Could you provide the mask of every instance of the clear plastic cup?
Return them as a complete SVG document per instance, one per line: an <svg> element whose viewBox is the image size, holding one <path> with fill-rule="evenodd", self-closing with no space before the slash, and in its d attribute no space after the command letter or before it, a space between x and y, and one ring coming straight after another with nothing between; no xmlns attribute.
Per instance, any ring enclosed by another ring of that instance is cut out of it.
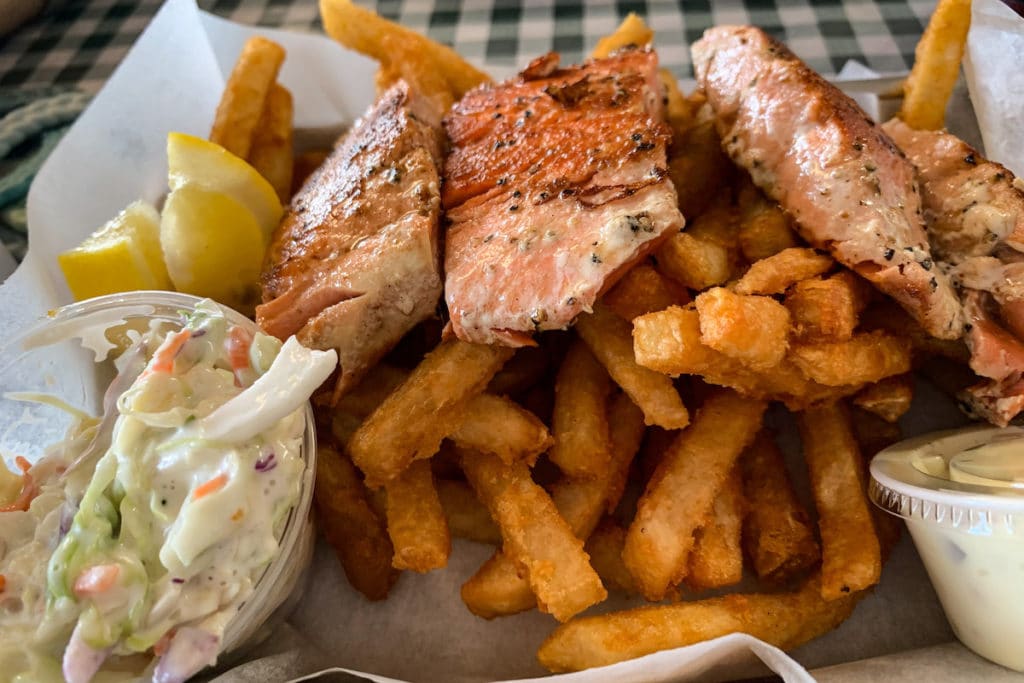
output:
<svg viewBox="0 0 1024 683"><path fill-rule="evenodd" d="M160 291L139 291L95 298L50 311L42 321L0 347L0 416L0 454L9 459L19 454L34 462L50 444L63 440L73 418L50 406L17 401L5 395L13 391L52 395L93 415L102 413L103 395L115 374L113 360L121 350L126 328L143 329L153 319L165 322L171 330L180 327L182 310L191 310L201 299L185 294ZM227 625L217 664L232 661L268 636L273 626L287 615L288 609L296 604L313 551L314 533L310 514L316 461L315 425L311 408L306 404L306 427L301 448L304 466L298 500L289 513L279 537L279 551L257 580L253 593ZM259 329L253 321L222 305L228 321L255 332ZM76 338L84 333L85 341Z"/></svg>
<svg viewBox="0 0 1024 683"><path fill-rule="evenodd" d="M1024 671L1024 451L1024 429L983 426L933 433L904 441L880 452L871 463L870 497L877 506L904 519L956 636L970 649L989 660L1018 671Z"/></svg>

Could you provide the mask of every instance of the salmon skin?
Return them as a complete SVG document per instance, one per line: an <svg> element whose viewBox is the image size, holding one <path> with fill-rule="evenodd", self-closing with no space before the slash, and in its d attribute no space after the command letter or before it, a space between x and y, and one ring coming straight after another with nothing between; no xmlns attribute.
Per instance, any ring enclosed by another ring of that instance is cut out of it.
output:
<svg viewBox="0 0 1024 683"><path fill-rule="evenodd" d="M334 391L334 401L353 385L418 322L435 314L442 287L438 246L438 226L440 209L439 166L442 152L441 115L430 102L419 97L401 80L381 96L295 196L269 247L261 276L262 304L256 308L256 320L266 332L282 339L294 334L306 347L337 350L340 368Z"/></svg>
<svg viewBox="0 0 1024 683"><path fill-rule="evenodd" d="M967 389L960 397L967 412L1003 427L1024 408L1024 283L1024 194L1018 189L1019 183L1008 169L986 158L962 140L944 131L916 131L896 118L883 126L918 171L929 237L940 268L949 273L961 296L968 324L964 338L971 353L970 366L984 381Z"/></svg>
<svg viewBox="0 0 1024 683"><path fill-rule="evenodd" d="M716 123L725 150L737 164L748 170L755 183L794 217L799 233L816 247L827 249L837 259L897 301L935 337L957 340L963 333L964 318L961 304L947 275L937 269L926 234L914 169L882 129L867 117L852 100L809 68L784 46L758 28L726 26L709 29L691 48L697 79L716 115Z"/></svg>
<svg viewBox="0 0 1024 683"><path fill-rule="evenodd" d="M631 265L684 225L674 188L667 176L666 147L672 134L663 119L662 89L657 77L657 59L653 50L631 49L577 67L560 68L556 53L538 58L514 80L474 89L455 105L443 121L452 149L445 163L442 199L449 225L446 233L445 290L452 329L459 338L476 343L529 344L535 331L566 328L580 313L589 312L596 298Z"/></svg>

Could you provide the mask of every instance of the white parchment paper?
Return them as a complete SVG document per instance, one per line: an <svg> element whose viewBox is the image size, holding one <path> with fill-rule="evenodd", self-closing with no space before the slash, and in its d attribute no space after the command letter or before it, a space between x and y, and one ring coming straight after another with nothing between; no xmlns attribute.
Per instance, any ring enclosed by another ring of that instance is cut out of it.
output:
<svg viewBox="0 0 1024 683"><path fill-rule="evenodd" d="M289 54L281 79L295 94L297 128L331 129L354 119L372 99L374 64L321 37L242 27L198 12L192 0L169 0L102 90L43 167L29 195L30 248L25 262L0 289L0 327L18 331L49 309L71 299L55 261L56 253L71 247L137 197L157 200L166 188L165 139L170 129L206 135L227 74L246 36L260 32L284 44ZM320 544L302 600L288 624L218 679L225 682L280 681L336 666L376 680L467 681L534 678L545 674L533 658L537 646L556 625L551 617L534 612L489 622L473 617L460 602L459 587L490 553L492 549L457 540L449 568L423 576L405 572L387 602L370 604L349 587L331 550ZM589 672L545 679L569 682L718 680L768 672L765 664L789 681L810 681L804 667L821 667L951 642L953 637L911 543L904 538L885 568L880 586L839 629L788 655L751 637L737 635ZM915 410L903 426L911 434L962 422L957 410L924 383ZM956 664L964 649L951 644L929 656L931 663L951 662L929 670L930 681L961 680ZM878 669L867 663L844 669L842 681L876 680ZM970 673L1004 670L973 659ZM621 598L600 606L597 611L633 605Z"/></svg>

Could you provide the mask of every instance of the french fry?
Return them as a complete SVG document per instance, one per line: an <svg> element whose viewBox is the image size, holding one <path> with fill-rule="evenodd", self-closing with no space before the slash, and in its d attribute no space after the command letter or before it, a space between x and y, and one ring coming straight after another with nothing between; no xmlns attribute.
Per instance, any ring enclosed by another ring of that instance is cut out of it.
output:
<svg viewBox="0 0 1024 683"><path fill-rule="evenodd" d="M483 393L471 398L461 409L461 419L457 427L447 435L455 444L464 448L472 448L495 454L506 463L521 460L532 466L538 456L549 449L555 441L546 426L535 415L509 399L491 394Z"/></svg>
<svg viewBox="0 0 1024 683"><path fill-rule="evenodd" d="M607 57L617 50L630 46L642 47L651 43L654 37L654 33L636 13L630 12L612 34L602 37L598 42L590 55L594 59Z"/></svg>
<svg viewBox="0 0 1024 683"><path fill-rule="evenodd" d="M853 404L892 423L896 422L910 407L913 397L913 377L908 374L886 378L866 387L853 398Z"/></svg>
<svg viewBox="0 0 1024 683"><path fill-rule="evenodd" d="M661 651L689 645L733 633L746 633L783 649L791 649L836 627L849 616L865 593L852 593L834 601L824 601L820 595L820 580L813 576L793 593L733 594L703 600L637 608L613 613L579 618L560 626L544 641L537 654L540 663L553 672L566 672L607 665Z"/></svg>
<svg viewBox="0 0 1024 683"><path fill-rule="evenodd" d="M527 346L517 349L514 355L494 377L488 386L487 391L492 394L503 395L516 395L525 392L542 380L551 365L551 355L550 350L541 346Z"/></svg>
<svg viewBox="0 0 1024 683"><path fill-rule="evenodd" d="M743 552L741 544L741 534L745 507L739 466L735 465L728 476L722 488L714 499L711 511L702 527L697 531L686 580L687 585L695 591L729 586L741 582L743 575Z"/></svg>
<svg viewBox="0 0 1024 683"><path fill-rule="evenodd" d="M435 485L452 536L492 545L501 545L500 531L469 485L464 482L436 478Z"/></svg>
<svg viewBox="0 0 1024 683"><path fill-rule="evenodd" d="M611 389L611 382L606 371L583 342L577 340L570 348L559 370L555 387L555 400L552 422L554 441L548 457L560 470L568 475L580 478L602 476L606 474L610 465L610 439L607 418L607 399Z"/></svg>
<svg viewBox="0 0 1024 683"><path fill-rule="evenodd" d="M767 199L752 182L746 181L739 192L738 201L740 208L739 221L739 243L741 251L748 262L752 263L774 255L786 249L798 246L798 240L788 217L777 204Z"/></svg>
<svg viewBox="0 0 1024 683"><path fill-rule="evenodd" d="M255 131L248 158L250 163L273 187L282 203L287 203L291 196L293 165L293 103L291 93L278 83L274 83L267 94L259 122Z"/></svg>
<svg viewBox="0 0 1024 683"><path fill-rule="evenodd" d="M700 321L701 343L756 370L766 370L778 365L786 355L790 326L790 316L785 307L770 297L741 295L720 287L707 290L696 297L695 302Z"/></svg>
<svg viewBox="0 0 1024 683"><path fill-rule="evenodd" d="M890 422L885 420L876 414L855 406L850 409L850 415L854 434L863 456L869 461L878 452L902 439L902 432L898 423Z"/></svg>
<svg viewBox="0 0 1024 683"><path fill-rule="evenodd" d="M383 63L378 73L387 73L386 78L392 81L401 79L410 85L416 94L433 102L435 110L441 114L446 113L456 99L452 90L453 86L446 78L444 73L437 68L437 63L428 56L426 58L418 45L408 40L397 32L387 32L380 36L382 50L389 55L389 62ZM378 88L383 83L378 81Z"/></svg>
<svg viewBox="0 0 1024 683"><path fill-rule="evenodd" d="M615 381L643 411L646 423L669 429L679 429L689 424L689 414L671 380L658 372L638 365L634 357L630 323L615 314L601 303L595 303L592 314L580 316L575 329L594 355Z"/></svg>
<svg viewBox="0 0 1024 683"><path fill-rule="evenodd" d="M673 305L684 305L689 302L690 298L685 288L663 276L652 265L640 264L629 270L616 285L609 290L603 297L604 304L619 316L628 321L632 321L635 317L667 308Z"/></svg>
<svg viewBox="0 0 1024 683"><path fill-rule="evenodd" d="M723 485L738 456L754 437L759 428L766 405L762 402L743 398L729 390L721 390L707 399L689 428L682 431L657 468L638 504L637 513L627 533L623 559L645 598L654 601L662 599L672 586L686 578L689 556L693 543L693 533L710 511L714 497Z"/></svg>
<svg viewBox="0 0 1024 683"><path fill-rule="evenodd" d="M506 465L494 456L468 450L460 450L461 460L468 480L499 526L503 539L503 551L518 565L524 568L540 609L551 614L560 621L565 621L589 606L605 599L607 594L583 549L583 542L577 538L557 510L549 495L532 480L528 468L523 464Z"/></svg>
<svg viewBox="0 0 1024 683"><path fill-rule="evenodd" d="M790 286L797 282L823 274L834 266L834 261L828 256L807 248L789 248L754 263L734 286L734 290L740 294L781 294Z"/></svg>
<svg viewBox="0 0 1024 683"><path fill-rule="evenodd" d="M878 582L881 570L881 551L865 490L862 459L852 431L849 415L842 403L836 402L811 408L798 414L797 419L817 511L822 547L822 569L821 596L827 600L834 600L869 587Z"/></svg>
<svg viewBox="0 0 1024 683"><path fill-rule="evenodd" d="M657 267L659 271L681 285L692 289L701 290L724 283L737 274L739 265L738 242L729 240L728 235L734 230L736 218L734 210L726 203L720 201L691 222L687 231L673 234L656 252Z"/></svg>
<svg viewBox="0 0 1024 683"><path fill-rule="evenodd" d="M745 550L758 577L772 582L783 583L811 568L820 560L820 551L806 510L797 498L788 474L782 454L769 434L762 431L741 458L744 494L747 502L747 514L744 521L743 538Z"/></svg>
<svg viewBox="0 0 1024 683"><path fill-rule="evenodd" d="M285 58L285 51L280 45L260 36L256 36L247 40L227 82L215 116L209 139L220 145L239 158L248 159L255 132L261 117L268 94L276 80L281 66Z"/></svg>
<svg viewBox="0 0 1024 683"><path fill-rule="evenodd" d="M911 349L908 341L881 331L856 334L847 341L791 344L789 357L809 379L827 386L841 386L860 385L879 381L883 378L908 372L911 367Z"/></svg>
<svg viewBox="0 0 1024 683"><path fill-rule="evenodd" d="M415 459L429 457L436 452L442 439L456 428L462 417L461 409L472 396L478 395L514 351L506 347L477 345L455 340L444 342L425 357L409 376L364 422L350 440L348 448L354 462L365 473L367 485L375 488L398 476Z"/></svg>
<svg viewBox="0 0 1024 683"><path fill-rule="evenodd" d="M457 52L422 35L385 19L370 10L357 6L349 0L320 0L320 13L326 33L343 45L373 58L385 65L390 64L396 59L386 46L390 44L399 44L407 46L408 53L417 56L417 61L428 63L442 75L455 98L461 98L468 90L491 80L488 76L465 61Z"/></svg>
<svg viewBox="0 0 1024 683"><path fill-rule="evenodd" d="M421 460L413 463L400 475L385 485L385 497L387 528L394 550L392 565L397 569L409 569L422 573L446 567L451 550L451 540L446 518L435 488L429 461Z"/></svg>
<svg viewBox="0 0 1024 683"><path fill-rule="evenodd" d="M550 495L560 516L567 522L574 535L584 540L589 537L603 514L617 505L627 482L630 464L639 448L644 431L643 415L625 394L618 394L610 403L608 421L611 426L612 462L605 475L582 479L563 478L552 485ZM462 595L464 602L474 614L488 618L520 612L536 606L536 600L525 577L515 571L515 562L500 550L463 585Z"/></svg>
<svg viewBox="0 0 1024 683"><path fill-rule="evenodd" d="M321 528L329 544L333 547L352 586L370 600L383 600L400 574L392 567L393 548L381 519L370 505L367 494L356 468L347 457L333 449L321 446L318 452L315 486L315 501Z"/></svg>
<svg viewBox="0 0 1024 683"><path fill-rule="evenodd" d="M378 408L382 402L408 378L409 372L405 370L382 363L376 366L352 389L341 396L335 407L337 412L348 413L361 419L365 418Z"/></svg>
<svg viewBox="0 0 1024 683"><path fill-rule="evenodd" d="M639 594L632 577L622 561L622 552L625 540L626 530L610 519L606 518L597 527L588 538L584 549L590 556L592 565L606 587L630 595Z"/></svg>
<svg viewBox="0 0 1024 683"><path fill-rule="evenodd" d="M849 271L844 271L830 277L806 279L796 283L787 291L784 302L792 317L794 339L802 341L843 341L851 338L858 323L858 317L867 302L866 283Z"/></svg>
<svg viewBox="0 0 1024 683"><path fill-rule="evenodd" d="M963 340L942 340L931 336L907 312L894 302L888 299L883 299L871 303L861 314L861 328L865 330L885 330L898 337L909 339L916 356L945 358L956 362L961 365L967 365L970 354Z"/></svg>
<svg viewBox="0 0 1024 683"><path fill-rule="evenodd" d="M696 106L682 94L679 88L679 84L675 76L670 70L662 68L658 70L658 75L665 92L665 117L673 132L673 136L684 135L689 128L695 124Z"/></svg>
<svg viewBox="0 0 1024 683"><path fill-rule="evenodd" d="M732 164L722 150L720 138L715 128L715 114L708 103L699 103L694 123L682 136L677 132L670 148L668 157L669 175L677 191L678 205L685 218L689 221L703 213L722 186L726 184L732 171ZM710 284L720 284L719 280Z"/></svg>
<svg viewBox="0 0 1024 683"><path fill-rule="evenodd" d="M938 130L944 127L946 107L958 77L971 16L971 0L940 0L936 6L929 22L915 49L915 62L911 72L904 85L904 97L899 116L912 128L926 130Z"/></svg>

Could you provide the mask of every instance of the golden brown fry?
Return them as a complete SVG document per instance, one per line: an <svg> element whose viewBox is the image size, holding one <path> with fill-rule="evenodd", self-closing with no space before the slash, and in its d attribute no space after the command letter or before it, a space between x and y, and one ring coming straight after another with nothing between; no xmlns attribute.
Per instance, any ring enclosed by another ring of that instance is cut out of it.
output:
<svg viewBox="0 0 1024 683"><path fill-rule="evenodd" d="M715 127L715 115L709 104L701 103L697 111L693 125L683 134L676 132L668 155L669 175L677 191L679 208L688 222L703 213L723 185L727 184L732 168L732 164L721 148L721 142Z"/></svg>
<svg viewBox="0 0 1024 683"><path fill-rule="evenodd" d="M409 372L403 369L381 363L374 367L354 388L342 395L335 406L336 412L348 413L361 419L365 418L380 406L383 401L407 379Z"/></svg>
<svg viewBox="0 0 1024 683"><path fill-rule="evenodd" d="M735 210L726 201L720 201L692 221L685 232L675 233L657 250L656 257L658 270L676 282L692 289L702 290L715 285L723 284L738 273L740 265Z"/></svg>
<svg viewBox="0 0 1024 683"><path fill-rule="evenodd" d="M248 159L250 163L273 187L282 203L287 203L291 196L293 165L293 103L291 93L278 83L274 83L267 94L259 122L254 134Z"/></svg>
<svg viewBox="0 0 1024 683"><path fill-rule="evenodd" d="M679 429L689 424L689 414L671 380L662 374L638 365L634 357L630 323L618 316L601 303L595 303L592 314L580 316L575 327L582 339L615 381L643 411L646 423L669 429Z"/></svg>
<svg viewBox="0 0 1024 683"><path fill-rule="evenodd" d="M487 544L501 545L500 531L481 502L468 484L464 482L436 478L435 485L452 536Z"/></svg>
<svg viewBox="0 0 1024 683"><path fill-rule="evenodd" d="M743 185L738 198L740 208L739 241L740 248L746 260L752 263L774 255L786 249L798 246L798 240L788 217L776 203L768 200L756 186L748 180Z"/></svg>
<svg viewBox="0 0 1024 683"><path fill-rule="evenodd" d="M736 292L742 294L781 294L790 286L797 282L823 274L834 266L833 259L810 248L789 248L753 263L749 269L733 287Z"/></svg>
<svg viewBox="0 0 1024 683"><path fill-rule="evenodd" d="M389 56L390 61L382 64L377 84L379 88L383 83L382 78L392 82L401 79L408 83L416 94L433 102L436 111L443 114L449 109L456 99L450 84L433 59L424 56L418 45L406 40L405 36L390 32L380 35L381 47Z"/></svg>
<svg viewBox="0 0 1024 683"><path fill-rule="evenodd" d="M865 330L885 330L896 336L909 339L915 354L925 357L931 356L946 358L963 365L968 363L970 354L963 340L941 340L933 337L901 307L891 300L883 299L874 302L865 309L861 316L861 328Z"/></svg>
<svg viewBox="0 0 1024 683"><path fill-rule="evenodd" d="M881 552L865 490L861 455L853 434L849 415L843 403L835 402L811 408L796 415L816 506L822 546L822 572L821 595L827 600L834 600L869 587L878 582L881 570Z"/></svg>
<svg viewBox="0 0 1024 683"><path fill-rule="evenodd" d="M915 50L915 62L911 72L904 85L904 96L902 106L898 116L912 128L926 130L938 130L944 127L946 107L960 72L960 65L970 23L971 0L940 0Z"/></svg>
<svg viewBox="0 0 1024 683"><path fill-rule="evenodd" d="M365 488L355 467L348 458L331 448L321 447L318 452L315 486L315 501L321 529L326 539L334 549L352 586L371 600L383 600L400 574L392 567L393 549L382 521L370 505Z"/></svg>
<svg viewBox="0 0 1024 683"><path fill-rule="evenodd" d="M448 436L453 442L462 447L476 449L495 454L508 463L520 460L532 466L538 456L549 449L555 441L546 426L532 413L507 398L484 393L471 398L461 409L462 418L458 425Z"/></svg>
<svg viewBox="0 0 1024 683"><path fill-rule="evenodd" d="M280 45L260 36L256 36L247 40L228 80L217 110L209 139L240 158L247 159L253 142L254 135L262 114L267 96L277 78L278 73L285 57L285 51Z"/></svg>
<svg viewBox="0 0 1024 683"><path fill-rule="evenodd" d="M472 396L479 394L513 352L511 348L471 344L457 340L449 340L441 344L424 358L405 381L369 416L352 437L348 447L353 460L365 474L367 486L378 487L399 475L413 460L431 456L436 452L444 436L452 432L462 419L462 407Z"/></svg>
<svg viewBox="0 0 1024 683"><path fill-rule="evenodd" d="M743 552L741 544L741 534L745 506L739 465L735 465L728 476L722 488L714 500L708 518L697 532L690 560L686 583L692 590L702 590L729 586L741 582L743 575Z"/></svg>
<svg viewBox="0 0 1024 683"><path fill-rule="evenodd" d="M653 266L641 264L628 271L619 282L602 297L604 304L622 318L629 321L641 315L666 308L673 305L684 305L689 302L690 298L685 288L662 275Z"/></svg>
<svg viewBox="0 0 1024 683"><path fill-rule="evenodd" d="M392 565L397 569L409 569L422 573L445 567L451 551L451 540L446 518L435 488L429 461L422 460L413 463L400 475L389 482L385 487L385 496L387 528L394 550Z"/></svg>
<svg viewBox="0 0 1024 683"><path fill-rule="evenodd" d="M552 672L566 672L607 665L661 651L693 644L736 632L746 633L784 649L791 649L833 629L849 616L864 593L849 594L836 601L824 601L820 595L820 582L815 575L793 593L734 594L697 601L644 607L608 614L578 618L560 626L547 638L538 651L538 661Z"/></svg>
<svg viewBox="0 0 1024 683"><path fill-rule="evenodd" d="M583 542L576 538L546 492L532 480L528 468L523 464L506 465L494 456L463 449L460 453L466 475L478 496L485 504L501 530L503 541L503 551L518 565L524 568L540 609L551 614L560 621L564 621L590 606L605 599L607 595L583 548Z"/></svg>
<svg viewBox="0 0 1024 683"><path fill-rule="evenodd" d="M542 380L546 374L552 362L550 349L540 346L525 346L516 350L515 354L495 376L488 386L487 391L492 394L503 395L518 395L528 390Z"/></svg>
<svg viewBox="0 0 1024 683"><path fill-rule="evenodd" d="M552 485L550 495L560 516L567 522L574 535L581 539L588 538L604 513L617 505L627 482L630 465L639 447L644 432L643 415L625 394L618 394L610 403L608 419L611 429L612 462L606 474L584 479L563 478ZM515 571L515 562L499 550L463 586L462 595L464 602L474 614L487 618L519 612L536 607L536 600L525 577Z"/></svg>
<svg viewBox="0 0 1024 683"><path fill-rule="evenodd" d="M685 134L691 126L695 125L696 106L682 94L679 88L679 84L675 76L670 70L663 68L658 71L659 79L665 91L665 117L673 131L673 136Z"/></svg>
<svg viewBox="0 0 1024 683"><path fill-rule="evenodd" d="M744 523L743 535L744 547L759 578L781 583L790 580L807 570L820 560L820 552L807 511L797 498L781 452L769 434L762 431L741 458L744 494L747 502L747 513Z"/></svg>
<svg viewBox="0 0 1024 683"><path fill-rule="evenodd" d="M913 397L913 377L908 374L890 377L870 385L858 393L853 399L853 403L861 408L878 416L891 423L896 422L910 407Z"/></svg>
<svg viewBox="0 0 1024 683"><path fill-rule="evenodd" d="M878 452L902 439L902 432L898 423L889 422L874 414L855 406L851 408L850 413L854 433L862 454L867 462Z"/></svg>
<svg viewBox="0 0 1024 683"><path fill-rule="evenodd" d="M417 62L428 63L442 75L454 97L459 98L475 86L490 81L488 76L468 63L453 49L435 42L420 34L381 17L374 12L356 5L349 0L320 0L320 12L325 30L332 38L349 48L373 58L386 65L395 62L394 54L388 49L387 44L403 44L410 54L417 55Z"/></svg>
<svg viewBox="0 0 1024 683"><path fill-rule="evenodd" d="M762 402L743 398L729 390L720 390L708 398L698 412L693 424L680 434L657 468L639 502L636 516L628 530L623 559L645 598L656 601L663 598L672 586L686 577L694 533L710 511L714 497L723 485L738 456L758 431L766 405Z"/></svg>
<svg viewBox="0 0 1024 683"><path fill-rule="evenodd" d="M623 528L607 517L598 526L588 538L585 547L586 552L590 555L592 565L606 587L615 590L631 595L639 594L632 577L622 561L622 552L624 545L626 532Z"/></svg>
<svg viewBox="0 0 1024 683"><path fill-rule="evenodd" d="M911 349L908 341L881 331L856 334L847 341L812 343L793 343L790 349L789 357L809 379L827 386L839 386L860 385L881 380L886 377L908 372L911 367Z"/></svg>
<svg viewBox="0 0 1024 683"><path fill-rule="evenodd" d="M653 41L654 33L646 24L643 19L631 11L623 20L613 33L600 39L591 54L592 58L605 58L615 51L628 46L642 47L649 44Z"/></svg>
<svg viewBox="0 0 1024 683"><path fill-rule="evenodd" d="M720 287L707 290L696 297L695 303L699 316L702 343L756 370L767 370L778 365L786 354L791 317L785 307L770 297L740 295Z"/></svg>
<svg viewBox="0 0 1024 683"><path fill-rule="evenodd" d="M610 464L610 440L607 418L607 399L611 389L611 383L608 374L584 343L577 340L570 348L559 370L556 382L552 430L555 441L549 453L550 461L568 475L582 478L606 475Z"/></svg>
<svg viewBox="0 0 1024 683"><path fill-rule="evenodd" d="M803 341L842 341L851 338L858 323L858 316L867 302L866 283L848 270L826 278L811 278L796 283L787 291L784 303L792 316L794 338Z"/></svg>

